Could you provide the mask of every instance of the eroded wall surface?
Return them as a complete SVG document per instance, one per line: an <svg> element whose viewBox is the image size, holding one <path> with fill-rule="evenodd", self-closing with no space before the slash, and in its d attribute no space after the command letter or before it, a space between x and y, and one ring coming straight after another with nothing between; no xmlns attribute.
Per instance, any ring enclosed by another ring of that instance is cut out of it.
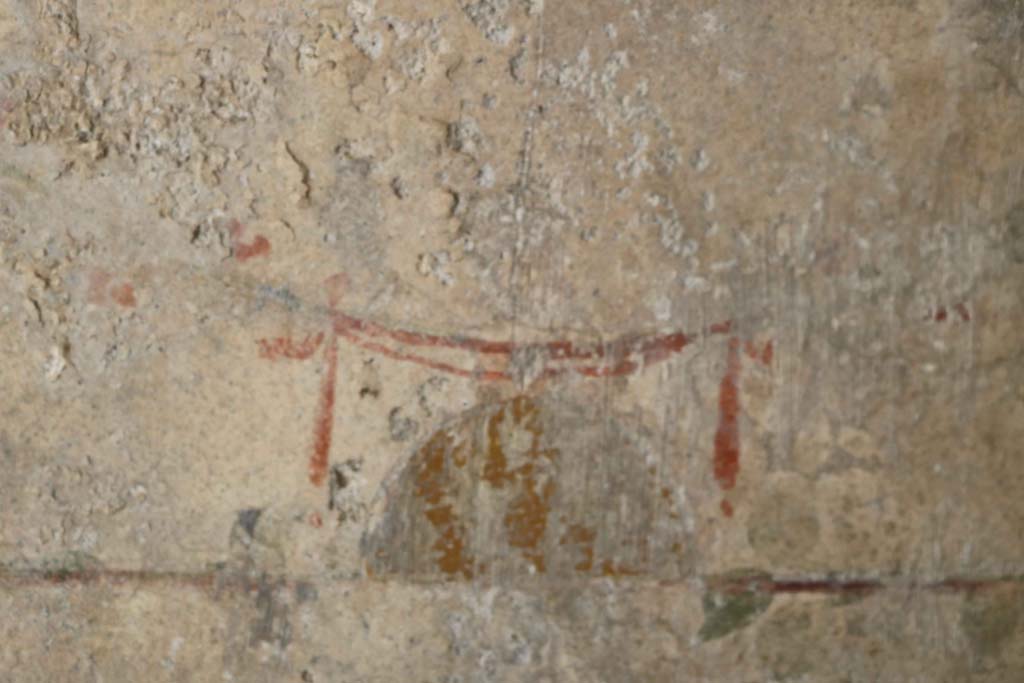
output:
<svg viewBox="0 0 1024 683"><path fill-rule="evenodd" d="M0 0L0 681L604 682L901 681L1024 681L1024 5L1018 0L874 0L870 2L603 0L403 0L144 2L117 0Z"/></svg>

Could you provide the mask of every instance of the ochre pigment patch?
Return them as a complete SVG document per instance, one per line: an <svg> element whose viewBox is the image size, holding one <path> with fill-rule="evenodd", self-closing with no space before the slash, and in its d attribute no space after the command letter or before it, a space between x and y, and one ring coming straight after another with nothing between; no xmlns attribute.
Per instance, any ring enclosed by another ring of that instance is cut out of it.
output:
<svg viewBox="0 0 1024 683"><path fill-rule="evenodd" d="M447 476L448 461L453 452L454 440L451 434L443 430L436 433L420 451L421 457L417 474L415 495L426 504L423 514L439 535L432 548L436 553L437 568L444 574L451 577L461 576L468 579L473 576L473 563L471 558L463 554L465 544L454 507L448 500L452 483Z"/></svg>
<svg viewBox="0 0 1024 683"><path fill-rule="evenodd" d="M438 430L421 445L388 490L388 505L363 547L374 575L399 574L419 579L459 580L518 575L621 578L650 574L655 566L661 571L677 572L685 532L661 492L675 485L660 486L655 472L645 464L637 437L621 429L612 417L587 413L600 407L569 409L561 398L519 396L507 402L468 410L458 420ZM547 427L560 419L563 429L552 435ZM657 524L656 513L665 519Z"/></svg>

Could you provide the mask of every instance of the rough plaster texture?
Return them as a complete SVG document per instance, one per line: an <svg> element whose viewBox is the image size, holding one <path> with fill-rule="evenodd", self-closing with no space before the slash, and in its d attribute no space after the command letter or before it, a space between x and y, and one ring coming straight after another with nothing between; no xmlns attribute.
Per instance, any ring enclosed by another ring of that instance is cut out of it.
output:
<svg viewBox="0 0 1024 683"><path fill-rule="evenodd" d="M403 0L144 2L117 0L0 0L0 681L293 681L300 682L657 681L1016 682L1024 679L1024 7L1020 0L684 0Z"/></svg>

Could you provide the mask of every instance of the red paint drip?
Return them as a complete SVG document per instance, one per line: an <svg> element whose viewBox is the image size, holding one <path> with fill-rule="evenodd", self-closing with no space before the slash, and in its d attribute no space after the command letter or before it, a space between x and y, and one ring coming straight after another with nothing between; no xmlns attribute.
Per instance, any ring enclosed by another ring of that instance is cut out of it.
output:
<svg viewBox="0 0 1024 683"><path fill-rule="evenodd" d="M260 356L269 360L276 360L283 358L302 360L310 358L323 341L324 336L322 332L315 335L307 335L301 342L296 342L287 337L281 337L270 339L261 339L257 341Z"/></svg>
<svg viewBox="0 0 1024 683"><path fill-rule="evenodd" d="M715 478L723 490L731 490L735 485L739 470L740 451L739 418L740 409L738 384L740 371L739 341L734 337L729 340L726 372L720 383L719 394L719 423L714 439L714 457L713 468Z"/></svg>
<svg viewBox="0 0 1024 683"><path fill-rule="evenodd" d="M311 483L315 486L319 486L324 482L327 473L332 436L337 368L337 338L333 334L325 350L325 367L321 385L320 397L317 415L314 427L314 438L313 451L309 465L309 475Z"/></svg>

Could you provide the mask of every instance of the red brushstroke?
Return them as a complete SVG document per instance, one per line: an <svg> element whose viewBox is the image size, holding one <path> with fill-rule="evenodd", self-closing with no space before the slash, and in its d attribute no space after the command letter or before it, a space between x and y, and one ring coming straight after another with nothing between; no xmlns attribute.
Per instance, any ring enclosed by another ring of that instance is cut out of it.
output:
<svg viewBox="0 0 1024 683"><path fill-rule="evenodd" d="M508 355L527 350L542 351L549 360L589 360L640 354L647 360L659 360L681 350L692 340L682 332L650 336L630 335L607 343L582 346L567 340L535 343L485 340L460 336L445 337L383 328L348 316L345 322L358 331L369 333L374 336L387 336L398 342L411 345L442 347L485 354ZM711 332L716 333L716 326L712 326Z"/></svg>
<svg viewBox="0 0 1024 683"><path fill-rule="evenodd" d="M309 476L311 483L315 486L320 486L325 480L328 467L334 417L335 391L337 368L337 339L333 334L325 350L325 366L320 389L320 397L317 414L314 425L314 444L309 466Z"/></svg>
<svg viewBox="0 0 1024 683"><path fill-rule="evenodd" d="M961 302L954 305L952 308L963 322L971 322L971 315L965 303ZM939 306L930 317L935 322L946 322L949 317L949 312L945 306Z"/></svg>
<svg viewBox="0 0 1024 683"><path fill-rule="evenodd" d="M110 288L110 297L118 304L124 307L136 307L136 300L133 287L130 283L123 283Z"/></svg>
<svg viewBox="0 0 1024 683"><path fill-rule="evenodd" d="M133 284L125 281L118 284L110 285L114 278L112 274L104 270L97 269L90 272L89 277L87 299L90 303L98 305L105 305L113 302L123 307L132 308L137 305Z"/></svg>
<svg viewBox="0 0 1024 683"><path fill-rule="evenodd" d="M723 490L731 490L735 485L739 470L740 451L739 424L740 405L739 398L739 377L740 371L739 340L734 337L729 339L726 371L719 385L719 423L714 439L714 458L713 469L715 478Z"/></svg>
<svg viewBox="0 0 1024 683"><path fill-rule="evenodd" d="M773 343L770 339L759 350L753 342L749 341L745 342L744 349L747 355L752 359L759 362L764 365L770 366L772 361L774 352L773 347Z"/></svg>
<svg viewBox="0 0 1024 683"><path fill-rule="evenodd" d="M727 500L721 500L720 507L723 513L727 517L732 517L734 513L734 509L731 503Z"/></svg>
<svg viewBox="0 0 1024 683"><path fill-rule="evenodd" d="M449 364L431 360L423 356L396 351L390 347L374 342L367 341L349 332L343 326L341 329L335 328L336 334L365 349L395 360L410 362L435 370L462 377L484 381L494 381L511 380L511 375L501 371L467 370Z"/></svg>
<svg viewBox="0 0 1024 683"><path fill-rule="evenodd" d="M326 479L333 428L335 396L338 360L337 350L338 340L336 325L331 328L329 341L325 351L325 359L317 417L314 426L314 444L309 466L310 481L315 486L321 486ZM324 284L325 294L332 314L336 313L336 308L348 284L348 278L342 273L338 273L325 279Z"/></svg>
<svg viewBox="0 0 1024 683"><path fill-rule="evenodd" d="M815 593L838 594L870 593L882 588L881 582L874 580L849 580L845 581L825 580L770 580L766 587L768 591L779 594L798 594Z"/></svg>
<svg viewBox="0 0 1024 683"><path fill-rule="evenodd" d="M236 243L234 253L236 260L243 262L256 257L269 254L271 250L270 242L262 235L257 235L251 243L244 243L240 242Z"/></svg>
<svg viewBox="0 0 1024 683"><path fill-rule="evenodd" d="M234 219L229 224L229 232L232 239L233 251L233 255L237 261L243 262L253 258L269 254L271 250L271 245L268 239L261 234L257 234L252 241L247 243L240 241L245 232L245 227L238 220Z"/></svg>
<svg viewBox="0 0 1024 683"><path fill-rule="evenodd" d="M257 340L260 357L270 360L276 360L283 358L302 360L308 359L313 355L324 339L324 335L322 332L315 335L307 335L303 340L296 342L288 337L282 337Z"/></svg>
<svg viewBox="0 0 1024 683"><path fill-rule="evenodd" d="M589 377L610 377L623 376L633 374L639 370L641 366L635 362L627 360L622 360L613 365L589 366L578 367L573 369L578 374Z"/></svg>
<svg viewBox="0 0 1024 683"><path fill-rule="evenodd" d="M728 334L731 330L732 324L732 320L713 324L710 327L710 332L713 334Z"/></svg>
<svg viewBox="0 0 1024 683"><path fill-rule="evenodd" d="M508 341L493 341L461 336L443 336L389 328L339 312L334 314L336 327L374 337L386 337L403 344L414 346L438 347L475 352L482 354L508 355L531 346L547 351L551 359L587 359L603 357L604 349L600 347L582 348L576 346L570 341L557 341L533 345Z"/></svg>
<svg viewBox="0 0 1024 683"><path fill-rule="evenodd" d="M323 524L321 515L317 512L313 512L309 517L309 521L311 525L315 528L321 528Z"/></svg>

